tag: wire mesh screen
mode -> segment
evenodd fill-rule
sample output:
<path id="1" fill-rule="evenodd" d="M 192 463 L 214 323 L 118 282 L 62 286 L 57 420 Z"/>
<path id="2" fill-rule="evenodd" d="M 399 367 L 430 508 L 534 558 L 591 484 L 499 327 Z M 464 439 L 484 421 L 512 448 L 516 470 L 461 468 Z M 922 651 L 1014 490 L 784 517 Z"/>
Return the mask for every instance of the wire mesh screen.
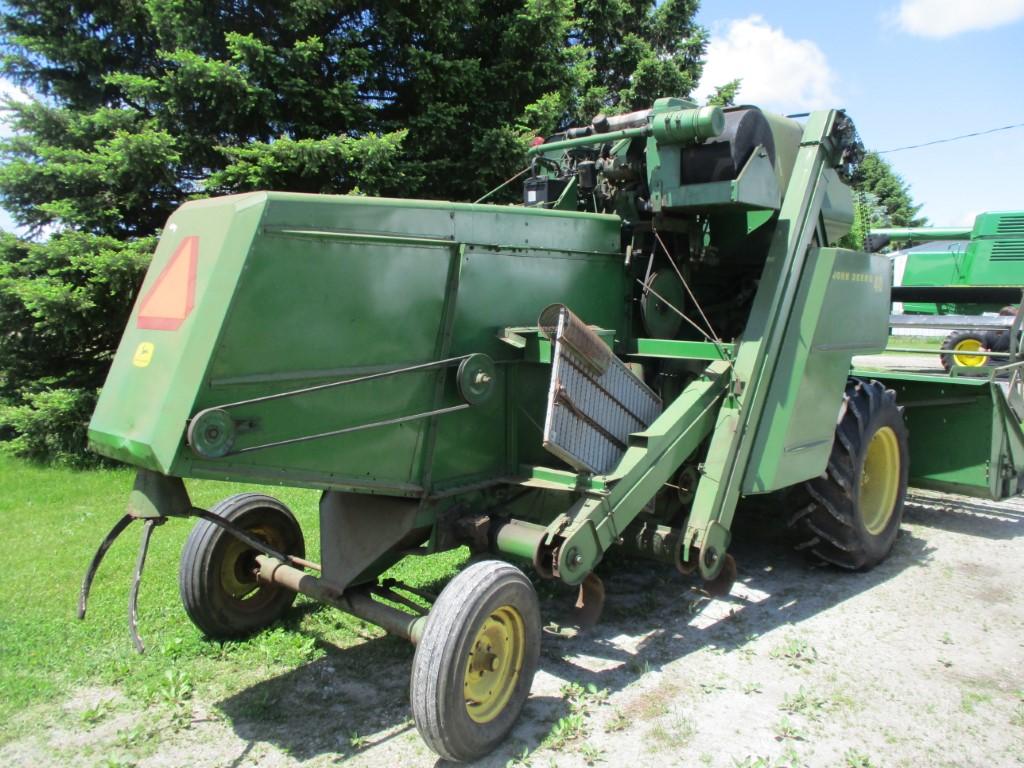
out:
<path id="1" fill-rule="evenodd" d="M 627 448 L 628 436 L 649 426 L 662 411 L 661 399 L 617 358 L 599 336 L 563 305 L 548 306 L 541 314 L 539 326 L 553 344 L 552 371 L 544 430 L 543 447 L 578 470 L 596 474 L 607 474 L 615 468 Z"/>

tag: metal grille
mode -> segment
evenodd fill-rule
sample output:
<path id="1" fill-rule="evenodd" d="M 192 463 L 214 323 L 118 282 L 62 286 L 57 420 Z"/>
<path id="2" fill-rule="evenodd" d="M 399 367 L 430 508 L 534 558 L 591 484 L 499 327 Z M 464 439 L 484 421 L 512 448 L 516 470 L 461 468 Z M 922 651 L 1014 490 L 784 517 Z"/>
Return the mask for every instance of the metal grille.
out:
<path id="1" fill-rule="evenodd" d="M 1004 215 L 999 217 L 999 222 L 997 226 L 997 235 L 1024 235 L 1024 216 L 1020 215 Z"/>
<path id="2" fill-rule="evenodd" d="M 1024 260 L 1024 240 L 1018 240 L 1014 241 L 999 241 L 994 244 L 992 254 L 992 259 L 1009 260 Z"/>
<path id="3" fill-rule="evenodd" d="M 662 408 L 661 400 L 617 358 L 602 340 L 564 305 L 552 305 L 542 312 L 539 324 L 554 346 L 551 377 L 544 431 L 544 447 L 576 469 L 595 474 L 606 474 L 615 468 L 626 449 L 629 434 L 645 429 L 656 419 Z"/>

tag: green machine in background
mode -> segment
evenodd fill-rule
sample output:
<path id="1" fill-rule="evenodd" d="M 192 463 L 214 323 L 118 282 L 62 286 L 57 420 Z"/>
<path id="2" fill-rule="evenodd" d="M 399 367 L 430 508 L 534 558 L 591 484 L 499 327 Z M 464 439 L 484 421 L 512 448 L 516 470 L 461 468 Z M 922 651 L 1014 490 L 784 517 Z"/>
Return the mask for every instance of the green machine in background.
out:
<path id="1" fill-rule="evenodd" d="M 919 297 L 930 295 L 935 301 L 911 300 L 903 303 L 904 315 L 942 315 L 950 326 L 924 321 L 917 325 L 953 329 L 943 342 L 941 360 L 947 371 L 953 366 L 982 367 L 1004 357 L 1009 348 L 1010 309 L 1019 305 L 1024 287 L 1024 211 L 979 213 L 971 227 L 911 227 L 874 229 L 871 234 L 873 247 L 880 248 L 892 242 L 926 246 L 900 254 L 905 258 L 897 292 L 904 296 Z M 1002 313 L 1002 319 L 981 317 Z M 905 325 L 912 326 L 912 318 L 905 318 Z"/>
<path id="2" fill-rule="evenodd" d="M 720 109 L 666 97 L 644 111 L 604 118 L 551 137 L 532 148 L 522 207 L 256 192 L 186 204 L 169 219 L 88 431 L 94 450 L 139 468 L 127 511 L 98 550 L 82 588 L 80 616 L 103 552 L 132 520 L 144 521 L 145 533 L 130 600 L 132 635 L 141 566 L 152 528 L 169 517 L 199 517 L 183 553 L 180 582 L 185 610 L 205 635 L 239 637 L 271 624 L 300 592 L 384 627 L 416 644 L 411 685 L 412 715 L 426 743 L 446 759 L 468 760 L 490 751 L 510 731 L 529 692 L 541 644 L 539 607 L 530 579 L 503 559 L 477 559 L 423 609 L 407 587 L 378 579 L 396 561 L 460 546 L 529 564 L 538 576 L 580 586 L 581 622 L 596 618 L 604 592 L 594 570 L 613 546 L 697 575 L 711 593 L 727 592 L 737 572 L 728 551 L 732 520 L 741 497 L 771 493 L 808 556 L 849 569 L 869 568 L 887 556 L 899 527 L 908 475 L 907 431 L 893 390 L 874 378 L 851 376 L 851 357 L 885 347 L 891 298 L 886 257 L 831 248 L 853 221 L 846 178 L 862 152 L 850 119 L 838 110 L 812 113 L 803 124 L 747 107 Z M 243 493 L 205 511 L 192 505 L 182 479 L 195 477 L 320 488 L 321 563 L 306 561 L 302 533 L 288 509 L 268 495 Z M 1015 448 L 988 444 L 1009 475 L 978 493 L 1014 493 L 1023 462 L 1019 421 L 1008 420 Z M 958 436 L 934 434 L 922 451 L 956 458 Z M 920 400 L 941 383 L 921 381 L 912 395 Z M 1010 407 L 998 386 L 990 410 Z"/>
<path id="3" fill-rule="evenodd" d="M 954 247 L 937 249 L 933 252 L 909 254 L 901 285 L 908 286 L 1008 286 L 1024 285 L 1024 211 L 981 212 L 970 227 L 913 227 L 872 229 L 872 234 L 878 246 L 890 242 L 905 242 L 913 245 L 929 243 L 955 243 Z"/>
<path id="4" fill-rule="evenodd" d="M 910 481 L 912 485 L 997 499 L 1021 492 L 1020 464 L 1024 449 L 1019 430 L 1024 411 L 1021 385 L 1022 295 L 1024 291 L 1024 211 L 979 213 L 971 227 L 928 227 L 879 229 L 871 231 L 872 247 L 879 248 L 891 242 L 932 243 L 936 249 L 907 251 L 902 278 L 892 292 L 894 301 L 903 302 L 904 314 L 891 317 L 893 327 L 937 329 L 947 333 L 939 359 L 950 376 L 937 378 L 925 372 L 887 372 L 879 376 L 894 390 L 906 411 L 906 422 L 915 439 L 910 443 Z M 933 450 L 931 445 L 944 445 L 943 450 Z M 955 449 L 945 449 L 955 439 Z"/>

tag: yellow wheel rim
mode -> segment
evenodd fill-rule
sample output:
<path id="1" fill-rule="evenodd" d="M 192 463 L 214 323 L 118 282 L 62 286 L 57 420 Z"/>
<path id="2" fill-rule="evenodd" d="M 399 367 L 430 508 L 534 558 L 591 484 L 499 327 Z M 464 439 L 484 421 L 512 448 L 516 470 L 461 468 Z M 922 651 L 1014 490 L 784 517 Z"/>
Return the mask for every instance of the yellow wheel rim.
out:
<path id="1" fill-rule="evenodd" d="M 241 540 L 231 536 L 226 544 L 220 566 L 221 588 L 230 596 L 238 600 L 243 600 L 253 597 L 260 586 L 255 577 L 256 564 L 255 557 L 258 553 Z M 263 526 L 257 526 L 246 529 L 250 534 L 276 548 L 281 548 L 283 544 L 279 535 L 274 531 Z"/>
<path id="2" fill-rule="evenodd" d="M 525 649 L 525 623 L 518 610 L 506 604 L 494 610 L 486 619 L 475 637 L 467 659 L 464 680 L 464 689 L 467 711 L 471 719 L 478 723 L 486 723 L 495 719 L 509 702 L 519 679 L 523 664 Z"/>
<path id="3" fill-rule="evenodd" d="M 898 438 L 891 427 L 882 427 L 872 437 L 868 447 L 860 479 L 859 510 L 864 526 L 870 534 L 877 535 L 883 531 L 891 518 L 895 506 L 900 484 L 900 455 Z"/>
<path id="4" fill-rule="evenodd" d="M 953 357 L 956 365 L 975 367 L 983 366 L 986 360 L 985 356 L 979 355 L 962 354 L 966 352 L 975 352 L 983 350 L 982 343 L 976 339 L 963 339 L 954 346 L 954 353 Z"/>

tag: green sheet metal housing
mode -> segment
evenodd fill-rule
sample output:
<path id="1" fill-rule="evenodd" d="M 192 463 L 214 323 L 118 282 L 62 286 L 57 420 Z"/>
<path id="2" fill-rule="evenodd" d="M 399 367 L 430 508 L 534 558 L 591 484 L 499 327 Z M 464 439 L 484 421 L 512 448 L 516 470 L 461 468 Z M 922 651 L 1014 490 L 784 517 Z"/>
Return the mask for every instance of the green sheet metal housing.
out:
<path id="1" fill-rule="evenodd" d="M 910 435 L 910 486 L 997 500 L 1011 497 L 1024 491 L 1024 433 L 1019 419 L 1009 404 L 1003 382 L 987 377 L 955 377 L 886 371 L 865 370 L 855 372 L 865 377 L 878 379 L 896 391 Z"/>
<path id="2" fill-rule="evenodd" d="M 743 486 L 744 493 L 762 493 L 783 488 L 823 473 L 827 465 L 852 355 L 875 352 L 885 347 L 889 330 L 886 323 L 891 283 L 887 261 L 882 257 L 846 250 L 829 248 L 812 250 L 799 287 L 795 312 L 790 316 L 765 403 L 765 424 L 758 430 Z"/>
<path id="3" fill-rule="evenodd" d="M 498 338 L 505 327 L 534 325 L 541 309 L 556 300 L 623 339 L 627 333 L 629 288 L 621 263 L 619 221 L 613 216 L 433 202 L 272 193 L 255 193 L 186 204 L 171 217 L 140 295 L 145 296 L 184 237 L 200 238 L 193 311 L 177 331 L 137 328 L 138 305 L 133 312 L 88 432 L 92 446 L 104 455 L 168 474 L 419 496 L 427 482 L 436 488 L 455 487 L 507 475 L 539 450 L 539 440 L 519 442 L 517 434 L 542 422 L 548 369 L 516 371 L 523 352 Z M 497 363 L 494 395 L 487 402 L 453 414 L 210 460 L 199 457 L 184 443 L 188 419 L 204 408 L 471 353 L 486 353 Z M 460 404 L 453 368 L 407 374 L 232 410 L 232 417 L 252 425 L 236 441 L 239 448 Z M 144 368 L 132 363 L 142 343 L 152 344 L 152 358 Z"/>
<path id="4" fill-rule="evenodd" d="M 902 284 L 908 286 L 999 286 L 1024 285 L 1024 211 L 986 212 L 976 216 L 973 227 L 960 229 L 927 227 L 882 229 L 876 232 L 898 239 L 919 242 L 940 242 L 954 239 L 959 235 L 968 242 L 964 245 L 958 243 L 932 250 L 916 250 L 908 253 Z M 905 312 L 931 314 L 975 314 L 984 311 L 999 311 L 999 305 L 957 304 L 939 305 L 926 302 L 909 302 L 904 305 Z"/>

